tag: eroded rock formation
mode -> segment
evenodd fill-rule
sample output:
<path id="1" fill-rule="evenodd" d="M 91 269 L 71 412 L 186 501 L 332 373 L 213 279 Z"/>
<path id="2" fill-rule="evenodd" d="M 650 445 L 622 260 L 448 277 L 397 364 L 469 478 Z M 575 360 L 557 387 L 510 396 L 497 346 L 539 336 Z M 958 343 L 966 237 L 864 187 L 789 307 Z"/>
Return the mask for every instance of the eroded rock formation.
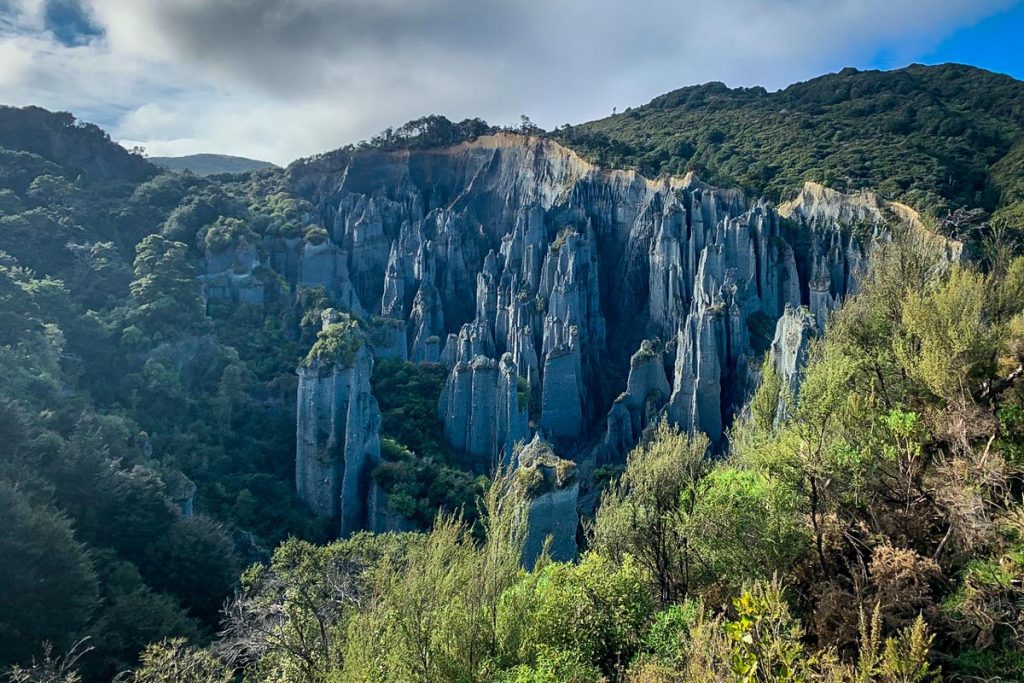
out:
<path id="1" fill-rule="evenodd" d="M 288 171 L 294 190 L 312 203 L 330 243 L 267 246 L 301 286 L 324 286 L 341 308 L 394 321 L 386 336 L 374 341 L 380 355 L 401 358 L 402 325 L 407 359 L 443 363 L 451 372 L 438 408 L 449 442 L 481 463 L 507 461 L 513 444 L 539 432 L 566 458 L 622 458 L 660 411 L 689 431 L 703 431 L 718 445 L 736 410 L 745 402 L 784 311 L 806 306 L 820 332 L 830 311 L 855 289 L 869 249 L 897 222 L 926 230 L 910 209 L 866 194 L 844 195 L 810 183 L 797 198 L 776 210 L 771 204 L 704 184 L 694 177 L 647 179 L 633 172 L 602 170 L 548 139 L 501 133 L 448 147 L 410 151 L 343 150 L 296 163 Z"/>
<path id="2" fill-rule="evenodd" d="M 255 272 L 261 263 L 259 249 L 242 235 L 222 249 L 205 248 L 203 261 L 204 274 L 199 277 L 205 302 L 228 301 L 262 306 L 266 299 L 266 285 Z"/>
<path id="3" fill-rule="evenodd" d="M 857 291 L 858 279 L 863 273 L 868 252 L 873 244 L 888 238 L 894 226 L 901 226 L 909 230 L 920 239 L 939 249 L 948 260 L 955 261 L 962 259 L 964 244 L 940 236 L 928 228 L 918 213 L 905 204 L 885 200 L 868 191 L 845 194 L 813 182 L 807 182 L 794 199 L 779 206 L 778 214 L 796 223 L 797 247 L 803 257 L 799 261 L 801 286 L 807 290 L 801 300 L 811 311 L 819 333 L 823 331 L 829 313 L 839 307 L 842 296 Z"/>
<path id="4" fill-rule="evenodd" d="M 299 378 L 297 406 L 296 485 L 298 495 L 316 514 L 337 519 L 341 536 L 372 526 L 368 502 L 374 487 L 370 478 L 371 469 L 380 462 L 380 411 L 370 389 L 373 358 L 364 335 L 355 324 L 347 325 L 335 310 L 329 309 L 323 313 L 323 333 L 336 333 L 338 343 L 318 354 L 317 345 L 297 371 Z"/>
<path id="5" fill-rule="evenodd" d="M 574 463 L 558 457 L 550 444 L 535 436 L 530 443 L 518 450 L 515 475 L 517 484 L 525 488 L 529 501 L 528 523 L 522 557 L 524 566 L 532 567 L 548 542 L 550 557 L 556 561 L 570 561 L 576 558 L 577 550 L 576 537 L 579 517 L 577 507 L 579 495 L 579 484 Z"/>
<path id="6" fill-rule="evenodd" d="M 780 380 L 780 387 L 775 420 L 776 424 L 787 418 L 793 408 L 792 402 L 798 394 L 804 369 L 807 364 L 811 341 L 816 334 L 817 321 L 807 308 L 803 307 L 796 309 L 788 306 L 783 316 L 778 321 L 770 352 L 770 359 Z"/>
<path id="7" fill-rule="evenodd" d="M 673 341 L 676 359 L 668 414 L 687 429 L 706 431 L 716 442 L 744 397 L 750 361 L 758 360 L 771 338 L 758 332 L 772 328 L 787 306 L 807 305 L 822 319 L 850 289 L 864 254 L 853 228 L 863 220 L 862 213 L 833 206 L 838 198 L 811 193 L 788 211 L 793 221 L 782 221 L 771 205 L 705 185 L 692 176 L 650 180 L 631 172 L 599 170 L 550 140 L 499 133 L 447 148 L 407 152 L 341 152 L 297 164 L 290 171 L 295 188 L 315 205 L 347 267 L 317 268 L 318 281 L 351 282 L 354 300 L 380 303 L 374 312 L 407 322 L 410 360 L 445 363 L 452 372 L 440 411 L 453 444 L 473 455 L 497 460 L 508 445 L 498 421 L 497 361 L 507 353 L 537 408 L 534 426 L 566 452 L 576 452 L 600 434 L 602 423 L 624 428 L 624 406 L 614 407 L 612 399 L 627 387 L 631 355 L 646 337 Z M 634 427 L 611 436 L 619 452 L 639 437 Z"/>
<path id="8" fill-rule="evenodd" d="M 664 354 L 660 343 L 645 339 L 639 349 L 631 358 L 626 390 L 614 401 L 608 415 L 606 431 L 603 444 L 604 450 L 599 456 L 602 461 L 624 461 L 625 456 L 639 441 L 644 430 L 654 422 L 668 401 L 671 391 L 665 368 Z"/>
<path id="9" fill-rule="evenodd" d="M 499 363 L 483 355 L 475 355 L 469 360 L 458 360 L 453 366 L 439 403 L 439 413 L 444 417 L 444 433 L 450 444 L 472 456 L 483 472 L 492 469 L 500 460 L 506 464 L 510 462 L 516 443 L 528 440 L 527 397 L 520 385 L 517 369 L 510 353 L 505 353 Z"/>

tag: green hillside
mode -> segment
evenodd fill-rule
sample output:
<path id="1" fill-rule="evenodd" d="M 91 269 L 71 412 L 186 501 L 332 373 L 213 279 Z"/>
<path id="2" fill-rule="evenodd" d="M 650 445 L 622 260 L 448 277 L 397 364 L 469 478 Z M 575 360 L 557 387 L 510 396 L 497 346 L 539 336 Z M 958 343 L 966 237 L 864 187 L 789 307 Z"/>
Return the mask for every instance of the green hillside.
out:
<path id="1" fill-rule="evenodd" d="M 1021 200 L 1024 123 L 1024 84 L 1009 77 L 962 65 L 914 66 L 887 72 L 846 69 L 770 93 L 760 87 L 731 89 L 718 82 L 678 89 L 615 116 L 557 130 L 555 136 L 593 160 L 614 167 L 634 167 L 646 174 L 697 172 L 702 178 L 724 186 L 733 185 L 780 200 L 793 192 L 806 180 L 815 180 L 840 190 L 870 188 L 941 216 L 950 208 L 967 205 L 993 211 Z"/>
<path id="2" fill-rule="evenodd" d="M 217 154 L 194 154 L 185 156 L 171 157 L 149 157 L 149 161 L 166 170 L 177 172 L 190 172 L 196 175 L 204 176 L 228 173 L 242 173 L 250 171 L 278 168 L 274 163 L 236 156 Z"/>

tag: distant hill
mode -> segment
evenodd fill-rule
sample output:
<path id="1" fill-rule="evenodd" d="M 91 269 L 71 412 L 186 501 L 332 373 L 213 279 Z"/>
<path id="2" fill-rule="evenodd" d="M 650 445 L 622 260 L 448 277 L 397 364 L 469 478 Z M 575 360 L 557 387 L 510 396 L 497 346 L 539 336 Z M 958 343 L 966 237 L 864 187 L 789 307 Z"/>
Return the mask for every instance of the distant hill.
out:
<path id="1" fill-rule="evenodd" d="M 205 176 L 226 173 L 238 173 L 273 168 L 278 168 L 274 163 L 235 156 L 216 154 L 195 154 L 178 157 L 150 157 L 149 161 L 157 166 L 171 171 L 180 172 L 190 171 L 196 175 Z"/>

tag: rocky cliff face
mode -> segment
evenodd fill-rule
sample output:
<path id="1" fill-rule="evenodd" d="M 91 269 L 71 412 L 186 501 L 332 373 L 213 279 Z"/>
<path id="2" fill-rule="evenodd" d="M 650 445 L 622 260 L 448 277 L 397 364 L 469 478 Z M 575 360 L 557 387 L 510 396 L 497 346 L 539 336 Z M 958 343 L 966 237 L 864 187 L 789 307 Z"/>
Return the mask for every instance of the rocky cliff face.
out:
<path id="1" fill-rule="evenodd" d="M 788 306 L 783 315 L 778 321 L 770 350 L 770 360 L 780 379 L 780 386 L 775 419 L 776 425 L 787 418 L 792 410 L 792 403 L 798 394 L 802 380 L 803 370 L 807 363 L 810 349 L 810 345 L 817 332 L 818 322 L 813 314 L 805 307 L 797 309 Z"/>
<path id="2" fill-rule="evenodd" d="M 266 286 L 255 273 L 260 264 L 260 256 L 258 248 L 242 236 L 224 249 L 218 250 L 206 248 L 203 261 L 204 273 L 199 278 L 204 299 L 207 303 L 215 301 L 229 301 L 262 306 L 266 300 Z"/>
<path id="3" fill-rule="evenodd" d="M 449 442 L 481 463 L 507 461 L 515 443 L 539 432 L 568 458 L 621 459 L 660 410 L 688 430 L 706 432 L 716 444 L 746 396 L 778 322 L 788 308 L 807 307 L 819 332 L 831 310 L 855 289 L 869 249 L 897 222 L 925 230 L 911 210 L 866 194 L 844 195 L 813 184 L 779 210 L 765 202 L 706 185 L 692 176 L 651 180 L 632 172 L 600 170 L 549 139 L 498 133 L 446 148 L 395 152 L 339 152 L 299 162 L 288 170 L 294 190 L 315 205 L 318 219 L 328 229 L 329 241 L 318 245 L 271 245 L 269 249 L 302 286 L 325 286 L 340 307 L 393 321 L 386 341 L 376 345 L 391 355 L 418 361 L 443 363 L 451 372 L 438 408 Z M 313 387 L 323 370 L 302 384 Z"/>
<path id="4" fill-rule="evenodd" d="M 465 356 L 459 357 L 454 364 L 439 403 L 439 412 L 444 420 L 444 433 L 450 444 L 472 456 L 480 471 L 489 471 L 500 461 L 508 465 L 514 452 L 515 445 L 528 439 L 527 398 L 520 389 L 518 371 L 510 353 L 504 353 L 499 363 L 481 354 L 474 354 L 467 360 Z"/>
<path id="5" fill-rule="evenodd" d="M 531 442 L 520 447 L 517 453 L 515 465 L 516 483 L 524 488 L 529 500 L 527 531 L 522 554 L 524 566 L 532 567 L 547 543 L 551 558 L 557 561 L 570 561 L 576 558 L 577 550 L 576 537 L 579 517 L 578 513 L 579 485 L 575 465 L 569 461 L 558 457 L 550 444 L 535 436 Z"/>
<path id="6" fill-rule="evenodd" d="M 370 389 L 373 357 L 362 333 L 354 325 L 345 332 L 343 351 L 332 355 L 311 355 L 298 369 L 299 380 L 297 404 L 296 480 L 297 495 L 317 514 L 338 519 L 341 536 L 374 526 L 374 520 L 386 518 L 388 513 L 372 510 L 370 502 L 380 499 L 369 473 L 380 460 L 380 412 Z M 338 312 L 330 309 L 323 314 L 324 333 L 340 325 Z"/>
<path id="7" fill-rule="evenodd" d="M 608 416 L 602 451 L 597 454 L 602 462 L 622 462 L 631 448 L 638 443 L 644 430 L 654 422 L 668 401 L 671 391 L 665 368 L 664 352 L 659 342 L 645 340 L 630 361 L 630 368 L 625 391 L 614 401 Z"/>
<path id="8" fill-rule="evenodd" d="M 801 286 L 807 289 L 801 301 L 809 307 L 819 333 L 823 331 L 828 314 L 840 304 L 838 293 L 856 291 L 858 274 L 863 270 L 868 249 L 879 240 L 887 239 L 893 227 L 899 225 L 911 231 L 919 238 L 940 248 L 948 260 L 961 260 L 963 253 L 963 244 L 940 236 L 930 230 L 918 213 L 905 204 L 885 200 L 868 191 L 844 194 L 813 182 L 807 182 L 802 190 L 794 199 L 779 206 L 779 215 L 793 222 L 798 228 L 795 245 L 801 255 Z"/>

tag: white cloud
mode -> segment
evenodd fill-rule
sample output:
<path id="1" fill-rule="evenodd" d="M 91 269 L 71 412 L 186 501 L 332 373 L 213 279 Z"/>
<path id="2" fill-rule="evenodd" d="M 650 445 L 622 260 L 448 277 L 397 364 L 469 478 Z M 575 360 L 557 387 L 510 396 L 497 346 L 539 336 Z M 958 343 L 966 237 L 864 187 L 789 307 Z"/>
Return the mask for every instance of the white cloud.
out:
<path id="1" fill-rule="evenodd" d="M 441 113 L 456 118 L 478 115 L 495 123 L 511 123 L 523 112 L 545 127 L 601 116 L 684 85 L 712 80 L 774 88 L 850 64 L 866 63 L 882 49 L 910 60 L 929 51 L 944 35 L 1012 5 L 1009 0 L 719 0 L 714 6 L 695 0 L 620 0 L 598 3 L 586 0 L 268 0 L 86 0 L 88 14 L 106 31 L 103 38 L 72 49 L 61 46 L 44 28 L 41 0 L 24 0 L 16 17 L 0 18 L 0 101 L 71 110 L 110 128 L 116 138 L 145 145 L 154 155 L 208 151 L 239 154 L 283 162 L 359 139 L 422 114 Z"/>

